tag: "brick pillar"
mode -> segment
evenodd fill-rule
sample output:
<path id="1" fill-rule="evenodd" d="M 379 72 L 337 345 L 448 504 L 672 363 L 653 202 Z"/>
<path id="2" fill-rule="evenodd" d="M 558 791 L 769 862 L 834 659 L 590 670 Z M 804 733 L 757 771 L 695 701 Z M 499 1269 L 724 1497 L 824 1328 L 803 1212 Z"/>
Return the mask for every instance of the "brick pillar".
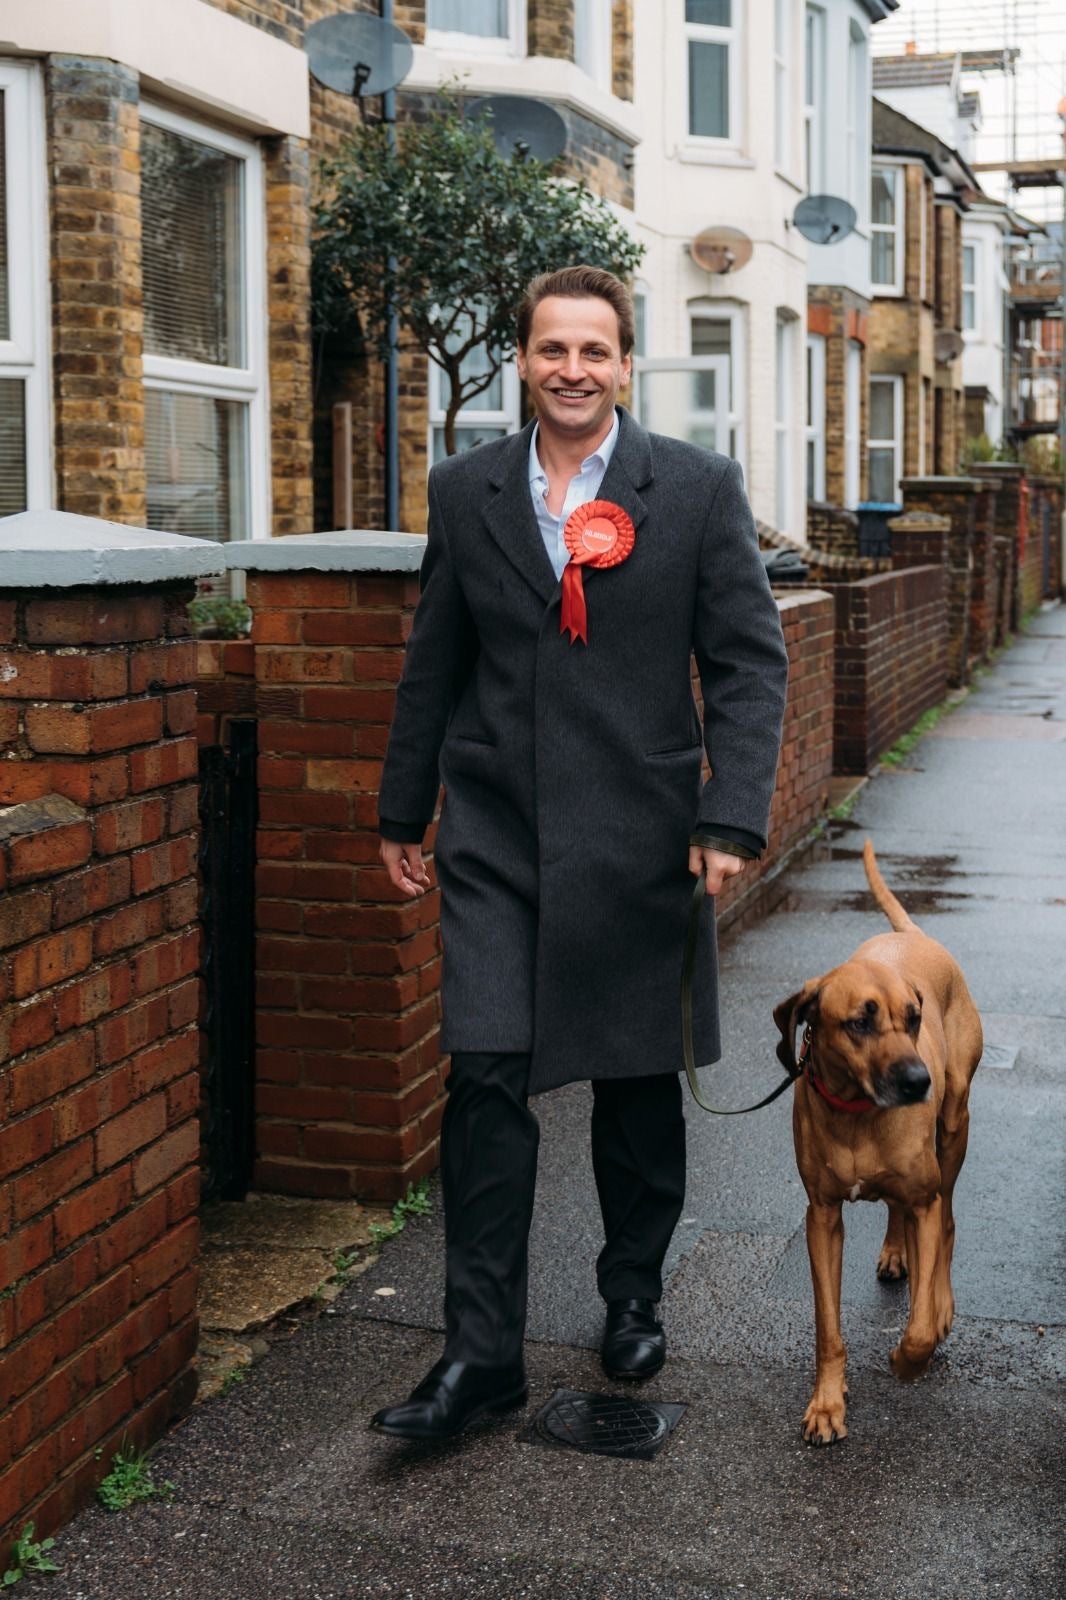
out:
<path id="1" fill-rule="evenodd" d="M 1022 520 L 1022 486 L 1025 469 L 1016 462 L 974 463 L 971 472 L 974 477 L 997 484 L 995 520 L 996 559 L 999 578 L 995 644 L 1003 643 L 1018 626 L 1019 618 L 1018 574 L 1019 566 L 1019 531 Z"/>
<path id="2" fill-rule="evenodd" d="M 137 74 L 112 60 L 52 55 L 46 70 L 51 211 L 54 401 L 58 504 L 66 511 L 142 526 L 146 517 L 146 473 L 144 451 L 143 330 L 141 278 L 139 88 Z"/>
<path id="3" fill-rule="evenodd" d="M 924 511 L 914 511 L 889 520 L 888 524 L 891 540 L 893 570 L 898 571 L 906 568 L 926 566 L 945 566 L 951 525 L 949 518 Z"/>
<path id="4" fill-rule="evenodd" d="M 859 553 L 858 517 L 856 513 L 833 504 L 814 502 L 807 502 L 807 535 L 810 544 L 817 552 L 858 559 Z"/>
<path id="5" fill-rule="evenodd" d="M 299 1194 L 393 1199 L 436 1165 L 443 1079 L 439 1048 L 439 893 L 411 903 L 399 900 L 378 860 L 377 797 L 380 771 L 415 603 L 424 539 L 409 535 L 336 534 L 228 545 L 226 558 L 249 571 L 260 755 L 257 891 L 257 1187 Z"/>
<path id="6" fill-rule="evenodd" d="M 199 1086 L 195 650 L 183 618 L 194 574 L 222 568 L 217 548 L 202 541 L 144 532 L 122 544 L 127 531 L 41 511 L 0 522 L 0 987 L 4 1003 L 0 1033 L 0 1552 L 30 1517 L 44 1533 L 68 1519 L 106 1473 L 120 1443 L 144 1447 L 190 1405 L 195 1391 Z M 106 561 L 121 580 L 99 576 Z"/>
<path id="7" fill-rule="evenodd" d="M 947 550 L 947 589 L 949 614 L 948 679 L 950 686 L 959 687 L 968 682 L 970 650 L 969 634 L 976 510 L 979 482 L 971 477 L 929 477 L 904 479 L 902 485 L 905 512 L 931 512 L 948 518 L 950 527 Z"/>
<path id="8" fill-rule="evenodd" d="M 310 162 L 307 142 L 287 137 L 265 143 L 269 366 L 270 392 L 273 532 L 278 535 L 292 534 L 313 525 L 312 444 L 307 420 L 313 415 L 310 309 Z"/>
<path id="9" fill-rule="evenodd" d="M 574 48 L 574 0 L 527 0 L 527 46 L 529 55 L 573 60 Z"/>
<path id="10" fill-rule="evenodd" d="M 977 479 L 973 533 L 969 645 L 971 663 L 987 660 L 995 641 L 999 583 L 995 536 L 997 489 L 995 483 L 984 479 Z"/>

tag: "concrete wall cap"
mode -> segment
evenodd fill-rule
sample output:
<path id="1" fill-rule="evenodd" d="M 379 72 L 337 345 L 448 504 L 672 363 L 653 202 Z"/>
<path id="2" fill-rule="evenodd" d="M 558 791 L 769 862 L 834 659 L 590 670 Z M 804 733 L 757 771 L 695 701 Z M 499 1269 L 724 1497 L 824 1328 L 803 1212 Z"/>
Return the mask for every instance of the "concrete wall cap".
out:
<path id="1" fill-rule="evenodd" d="M 338 571 L 415 573 L 420 569 L 427 542 L 424 535 L 368 530 L 339 530 L 312 534 L 283 536 L 270 539 L 235 541 L 223 546 L 228 568 L 260 572 Z"/>
<path id="2" fill-rule="evenodd" d="M 0 519 L 0 588 L 61 588 L 160 583 L 220 574 L 226 570 L 221 545 L 209 540 L 166 533 L 53 510 L 23 512 Z"/>
<path id="3" fill-rule="evenodd" d="M 831 600 L 833 595 L 827 590 L 821 587 L 800 589 L 795 594 L 783 595 L 778 593 L 775 598 L 779 611 L 783 612 L 799 606 L 822 600 Z"/>
<path id="4" fill-rule="evenodd" d="M 914 510 L 888 520 L 887 525 L 890 532 L 898 530 L 904 532 L 915 531 L 920 529 L 934 531 L 951 531 L 951 519 L 940 514 L 922 510 Z"/>

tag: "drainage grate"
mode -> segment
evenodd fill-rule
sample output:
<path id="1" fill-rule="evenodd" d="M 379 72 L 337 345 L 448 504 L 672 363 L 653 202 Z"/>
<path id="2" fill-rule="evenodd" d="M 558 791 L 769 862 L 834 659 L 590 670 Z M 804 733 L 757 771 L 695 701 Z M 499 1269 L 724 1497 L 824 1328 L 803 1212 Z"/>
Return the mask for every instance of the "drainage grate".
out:
<path id="1" fill-rule="evenodd" d="M 524 1442 L 571 1448 L 587 1453 L 632 1459 L 652 1460 L 687 1409 L 683 1404 L 631 1400 L 627 1397 L 559 1389 L 538 1413 L 522 1437 Z"/>
<path id="2" fill-rule="evenodd" d="M 985 1068 L 989 1068 L 997 1070 L 1010 1070 L 1014 1068 L 1019 1052 L 1019 1046 L 992 1044 L 985 1043 L 980 1065 Z"/>

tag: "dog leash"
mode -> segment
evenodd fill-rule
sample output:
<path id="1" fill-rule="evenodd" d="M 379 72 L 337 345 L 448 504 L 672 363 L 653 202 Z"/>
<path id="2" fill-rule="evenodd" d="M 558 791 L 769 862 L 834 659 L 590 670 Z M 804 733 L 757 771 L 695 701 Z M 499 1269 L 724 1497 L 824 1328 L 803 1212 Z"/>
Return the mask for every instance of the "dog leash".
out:
<path id="1" fill-rule="evenodd" d="M 712 1106 L 703 1097 L 698 1080 L 693 1044 L 692 990 L 699 931 L 700 910 L 706 891 L 705 873 L 701 872 L 696 882 L 691 901 L 682 969 L 681 992 L 683 1059 L 691 1093 L 699 1106 L 707 1112 L 717 1115 L 739 1115 L 761 1109 L 775 1100 L 791 1086 L 801 1074 L 803 1065 L 795 1072 L 790 1072 L 774 1090 L 757 1103 L 749 1107 L 726 1110 Z"/>

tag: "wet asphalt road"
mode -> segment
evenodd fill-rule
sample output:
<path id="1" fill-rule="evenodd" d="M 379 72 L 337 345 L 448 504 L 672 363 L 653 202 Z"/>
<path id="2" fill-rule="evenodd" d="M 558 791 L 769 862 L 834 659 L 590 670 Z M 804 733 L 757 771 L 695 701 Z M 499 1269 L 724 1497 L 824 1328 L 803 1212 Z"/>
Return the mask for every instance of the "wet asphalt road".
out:
<path id="1" fill-rule="evenodd" d="M 440 1214 L 410 1227 L 327 1313 L 277 1343 L 244 1384 L 199 1408 L 160 1447 L 156 1473 L 174 1481 L 174 1499 L 111 1516 L 94 1508 L 58 1537 L 52 1600 L 340 1600 L 344 1597 L 576 1600 L 965 1600 L 1066 1597 L 1063 1512 L 1066 1351 L 1065 1144 L 1066 1075 L 1066 609 L 1044 611 L 969 698 L 914 749 L 904 768 L 877 776 L 822 858 L 793 874 L 785 907 L 727 943 L 723 960 L 727 1060 L 704 1076 L 721 1105 L 755 1101 L 777 1080 L 772 1005 L 884 925 L 866 894 L 858 851 L 869 833 L 886 877 L 919 922 L 959 958 L 982 1013 L 989 1050 L 973 1084 L 970 1151 L 956 1193 L 955 1327 L 923 1381 L 902 1386 L 886 1362 L 906 1314 L 906 1288 L 879 1285 L 873 1272 L 885 1217 L 881 1206 L 847 1207 L 843 1305 L 850 1383 L 848 1440 L 827 1450 L 805 1447 L 798 1432 L 812 1373 L 813 1315 L 803 1230 L 805 1201 L 792 1154 L 789 1096 L 749 1118 L 717 1120 L 689 1107 L 689 1199 L 673 1245 L 664 1305 L 672 1359 L 641 1394 L 687 1405 L 681 1424 L 654 1462 L 610 1460 L 536 1446 L 520 1438 L 531 1414 L 559 1387 L 610 1392 L 594 1355 L 601 1328 L 593 1277 L 598 1218 L 587 1153 L 588 1089 L 578 1085 L 541 1099 L 542 1162 L 532 1249 L 529 1413 L 483 1425 L 441 1451 L 406 1447 L 366 1432 L 368 1415 L 408 1390 L 439 1352 L 441 1257 Z"/>

